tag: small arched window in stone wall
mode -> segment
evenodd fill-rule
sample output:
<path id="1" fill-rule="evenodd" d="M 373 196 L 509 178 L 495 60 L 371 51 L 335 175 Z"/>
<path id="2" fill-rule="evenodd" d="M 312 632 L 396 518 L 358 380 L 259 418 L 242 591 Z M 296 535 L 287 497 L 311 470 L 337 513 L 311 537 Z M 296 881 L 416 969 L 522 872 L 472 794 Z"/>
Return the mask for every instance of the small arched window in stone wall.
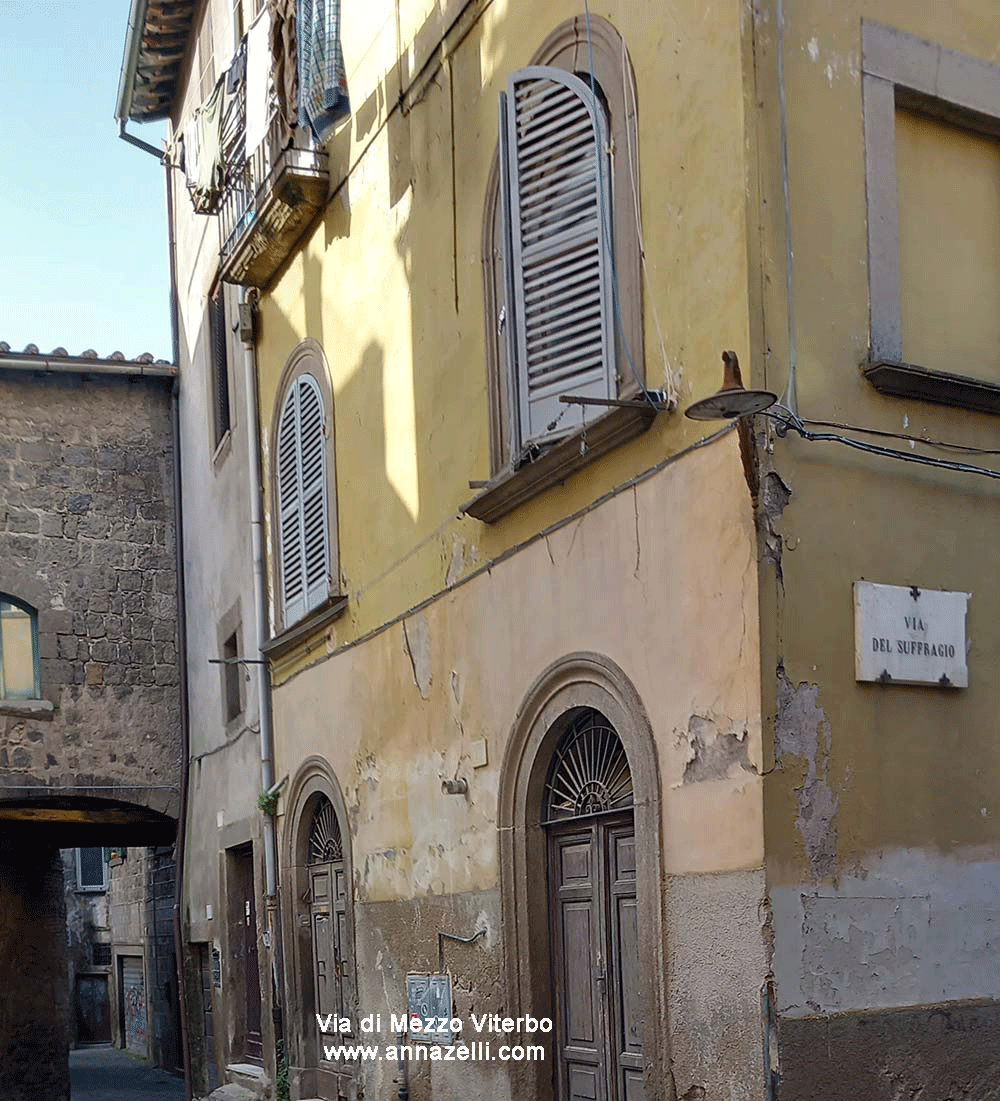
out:
<path id="1" fill-rule="evenodd" d="M 37 699 L 40 693 L 38 632 L 37 613 L 31 606 L 9 595 L 0 593 L 0 700 L 14 700 Z"/>
<path id="2" fill-rule="evenodd" d="M 633 781 L 626 753 L 618 734 L 603 715 L 592 709 L 584 709 L 572 722 L 556 748 L 546 784 L 545 821 L 551 823 L 573 818 L 631 810 L 634 800 Z"/>

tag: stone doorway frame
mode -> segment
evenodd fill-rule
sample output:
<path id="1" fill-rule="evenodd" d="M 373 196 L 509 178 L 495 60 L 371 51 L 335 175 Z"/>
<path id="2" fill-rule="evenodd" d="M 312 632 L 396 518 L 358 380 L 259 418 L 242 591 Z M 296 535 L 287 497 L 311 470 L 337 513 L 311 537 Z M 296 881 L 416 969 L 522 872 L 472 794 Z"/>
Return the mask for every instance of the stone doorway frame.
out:
<path id="1" fill-rule="evenodd" d="M 301 916 L 309 913 L 308 903 L 302 903 L 308 888 L 308 842 L 315 807 L 321 796 L 329 799 L 337 816 L 341 832 L 346 893 L 346 939 L 353 971 L 352 987 L 355 992 L 355 1004 L 344 1009 L 352 1021 L 357 1017 L 357 966 L 355 949 L 354 886 L 350 824 L 345 801 L 338 780 L 329 763 L 321 756 L 310 756 L 303 762 L 290 785 L 283 834 L 282 914 L 286 943 L 285 972 L 286 1006 L 296 1006 L 296 1013 L 286 1021 L 286 1036 L 293 1097 L 328 1096 L 330 1090 L 338 1088 L 347 1096 L 353 1072 L 332 1073 L 321 1066 L 318 1035 L 313 1009 L 315 1002 L 313 971 L 311 922 L 301 923 Z"/>
<path id="2" fill-rule="evenodd" d="M 553 663 L 530 687 L 515 717 L 501 769 L 498 803 L 498 822 L 507 998 L 510 1016 L 553 1017 L 548 885 L 536 872 L 547 867 L 547 834 L 542 824 L 543 790 L 553 752 L 569 722 L 581 708 L 592 708 L 605 716 L 617 732 L 626 751 L 633 778 L 639 937 L 641 957 L 649 962 L 641 989 L 644 1025 L 644 1077 L 648 1097 L 672 1101 L 674 1093 L 670 1067 L 661 793 L 657 753 L 651 725 L 638 693 L 626 674 L 610 659 L 595 653 L 581 652 L 568 655 Z M 549 1059 L 544 1063 L 511 1065 L 514 1094 L 548 1100 L 556 1096 Z M 537 1034 L 527 1042 L 538 1043 Z"/>

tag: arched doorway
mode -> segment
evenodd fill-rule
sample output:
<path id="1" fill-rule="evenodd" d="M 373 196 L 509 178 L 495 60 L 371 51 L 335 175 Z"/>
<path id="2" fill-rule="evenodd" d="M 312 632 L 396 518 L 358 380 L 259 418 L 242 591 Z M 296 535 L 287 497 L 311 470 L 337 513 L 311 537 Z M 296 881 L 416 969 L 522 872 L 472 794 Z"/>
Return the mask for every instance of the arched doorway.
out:
<path id="1" fill-rule="evenodd" d="M 353 1064 L 326 1060 L 324 1046 L 335 1046 L 350 1035 L 339 1031 L 321 1034 L 316 1016 L 335 1015 L 353 1022 L 357 1019 L 351 848 L 347 813 L 341 789 L 327 761 L 317 756 L 306 759 L 290 786 L 285 838 L 286 889 L 283 893 L 288 953 L 286 963 L 287 1005 L 297 1007 L 286 1024 L 292 1095 L 333 1101 L 353 1095 L 355 1071 Z"/>
<path id="2" fill-rule="evenodd" d="M 341 830 L 333 805 L 326 796 L 320 795 L 315 801 L 309 834 L 308 861 L 308 900 L 312 940 L 311 951 L 314 988 L 315 1011 L 325 1018 L 331 1014 L 346 1018 L 350 1017 L 349 1007 L 353 1004 L 351 985 L 353 966 L 349 956 L 349 941 L 347 929 L 347 888 Z"/>
<path id="3" fill-rule="evenodd" d="M 617 664 L 594 652 L 563 656 L 540 675 L 525 696 L 513 724 L 500 777 L 498 821 L 508 1002 L 512 1014 L 552 1017 L 551 1049 L 544 1062 L 511 1067 L 514 1094 L 552 1101 L 645 1101 L 671 1096 L 662 850 L 662 810 L 657 753 L 651 724 L 636 689 Z"/>
<path id="4" fill-rule="evenodd" d="M 604 715 L 592 708 L 583 708 L 572 717 L 551 758 L 541 816 L 548 838 L 551 953 L 557 1051 L 557 1095 L 561 1101 L 643 1099 L 643 1035 L 637 913 L 637 894 L 633 781 L 627 755 L 618 734 Z"/>

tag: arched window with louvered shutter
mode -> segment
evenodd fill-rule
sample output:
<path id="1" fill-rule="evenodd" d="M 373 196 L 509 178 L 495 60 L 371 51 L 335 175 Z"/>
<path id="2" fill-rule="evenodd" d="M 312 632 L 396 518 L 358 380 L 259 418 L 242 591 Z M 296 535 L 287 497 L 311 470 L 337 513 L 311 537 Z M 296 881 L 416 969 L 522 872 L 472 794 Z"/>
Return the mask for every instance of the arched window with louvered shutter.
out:
<path id="1" fill-rule="evenodd" d="M 533 66 L 513 74 L 501 99 L 501 173 L 506 186 L 505 220 L 511 238 L 507 261 L 509 356 L 516 365 L 517 405 L 521 443 L 540 443 L 583 422 L 583 406 L 567 406 L 558 399 L 567 394 L 606 399 L 616 396 L 612 286 L 610 172 L 607 129 L 601 106 L 589 87 L 575 75 L 551 67 Z"/>
<path id="2" fill-rule="evenodd" d="M 513 73 L 501 94 L 497 152 L 487 185 L 483 230 L 483 270 L 492 475 L 518 468 L 526 458 L 608 412 L 606 405 L 566 405 L 559 398 L 575 394 L 598 399 L 623 399 L 638 396 L 645 376 L 641 263 L 638 224 L 638 135 L 635 79 L 625 43 L 612 23 L 596 15 L 576 17 L 554 28 L 526 68 Z"/>
<path id="3" fill-rule="evenodd" d="M 304 373 L 296 377 L 289 388 L 281 410 L 277 435 L 276 469 L 280 590 L 283 625 L 288 627 L 325 600 L 329 593 L 331 571 L 326 418 L 322 390 L 312 374 Z"/>

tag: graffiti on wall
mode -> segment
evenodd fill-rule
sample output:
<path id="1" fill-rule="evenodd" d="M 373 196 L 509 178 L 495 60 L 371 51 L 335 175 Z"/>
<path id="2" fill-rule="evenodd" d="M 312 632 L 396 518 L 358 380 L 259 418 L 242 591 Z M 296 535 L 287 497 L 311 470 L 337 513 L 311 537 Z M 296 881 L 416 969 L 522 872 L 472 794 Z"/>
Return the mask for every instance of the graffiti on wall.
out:
<path id="1" fill-rule="evenodd" d="M 124 1022 L 125 1048 L 144 1055 L 147 1049 L 147 1033 L 148 1027 L 142 961 L 141 957 L 122 957 L 122 1001 Z"/>

